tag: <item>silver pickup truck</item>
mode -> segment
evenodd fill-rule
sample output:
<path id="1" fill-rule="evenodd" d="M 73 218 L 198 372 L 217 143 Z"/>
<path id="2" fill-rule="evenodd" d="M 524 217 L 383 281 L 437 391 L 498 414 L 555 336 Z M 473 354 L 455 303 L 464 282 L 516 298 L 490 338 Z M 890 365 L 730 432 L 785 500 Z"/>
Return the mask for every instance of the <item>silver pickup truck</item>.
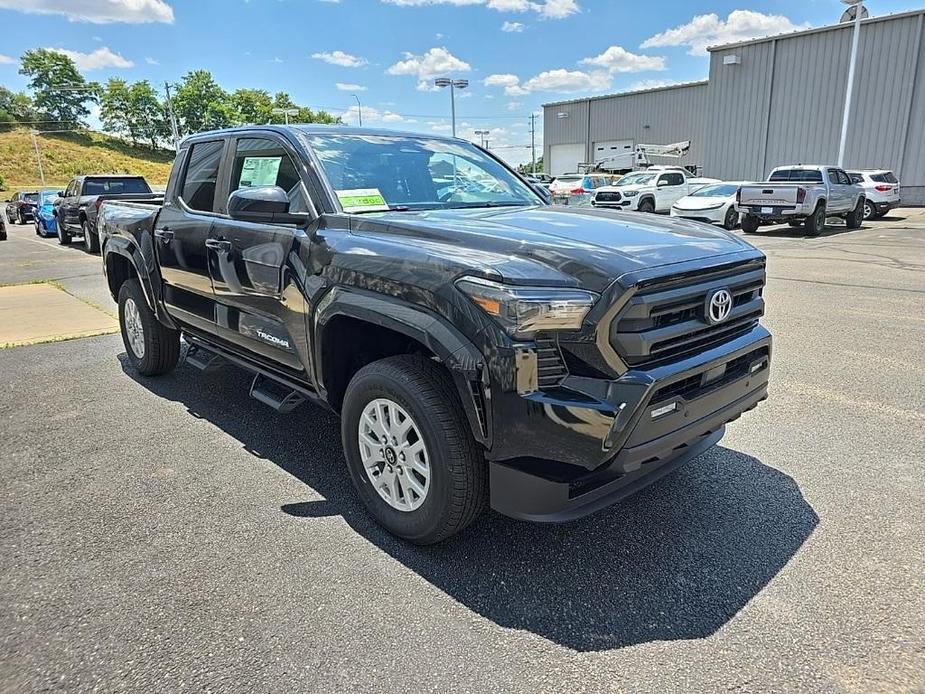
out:
<path id="1" fill-rule="evenodd" d="M 863 220 L 865 197 L 863 187 L 853 183 L 846 172 L 838 167 L 814 165 L 780 166 L 772 170 L 767 182 L 744 185 L 739 188 L 736 200 L 736 208 L 742 215 L 742 228 L 745 233 L 754 233 L 761 223 L 774 223 L 787 222 L 794 227 L 804 224 L 808 235 L 817 236 L 824 230 L 826 217 L 835 216 L 843 217 L 849 230 L 859 228 Z"/>

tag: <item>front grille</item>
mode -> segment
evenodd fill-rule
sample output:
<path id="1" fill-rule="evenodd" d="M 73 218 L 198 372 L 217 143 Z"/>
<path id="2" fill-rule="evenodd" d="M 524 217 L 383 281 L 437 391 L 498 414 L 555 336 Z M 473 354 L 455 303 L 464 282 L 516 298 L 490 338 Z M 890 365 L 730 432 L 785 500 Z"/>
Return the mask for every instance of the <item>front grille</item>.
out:
<path id="1" fill-rule="evenodd" d="M 544 336 L 538 336 L 536 340 L 537 354 L 538 385 L 540 389 L 556 387 L 568 374 L 559 347 L 555 339 Z"/>
<path id="2" fill-rule="evenodd" d="M 705 271 L 647 281 L 636 286 L 636 292 L 611 325 L 611 344 L 624 361 L 631 366 L 649 366 L 678 358 L 732 339 L 750 330 L 764 313 L 763 289 L 765 282 L 765 269 L 763 260 L 712 269 Z M 720 288 L 727 288 L 733 296 L 733 306 L 729 317 L 719 324 L 709 325 L 705 314 L 707 297 Z"/>
<path id="3" fill-rule="evenodd" d="M 748 374 L 750 365 L 763 358 L 767 358 L 769 354 L 769 348 L 765 347 L 745 354 L 726 363 L 722 375 L 711 380 L 707 380 L 707 372 L 699 373 L 681 380 L 662 387 L 656 391 L 651 400 L 652 405 L 676 398 L 683 398 L 688 401 L 706 394 Z"/>
<path id="4" fill-rule="evenodd" d="M 595 198 L 596 202 L 601 203 L 615 203 L 619 202 L 622 198 L 621 193 L 615 192 L 601 191 L 596 194 Z"/>

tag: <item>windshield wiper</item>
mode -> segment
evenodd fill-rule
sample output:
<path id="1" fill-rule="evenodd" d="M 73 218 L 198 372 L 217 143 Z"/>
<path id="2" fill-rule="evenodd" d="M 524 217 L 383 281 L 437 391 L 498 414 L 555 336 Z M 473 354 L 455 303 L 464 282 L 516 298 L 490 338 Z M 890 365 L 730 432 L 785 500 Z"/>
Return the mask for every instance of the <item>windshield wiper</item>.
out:
<path id="1" fill-rule="evenodd" d="M 404 205 L 391 205 L 387 210 L 379 209 L 361 210 L 357 210 L 351 213 L 354 214 L 367 214 L 379 212 L 391 211 L 404 212 L 409 211 L 413 211 L 411 207 Z"/>
<path id="2" fill-rule="evenodd" d="M 530 203 L 522 202 L 509 202 L 486 201 L 482 202 L 460 203 L 447 205 L 444 209 L 459 209 L 482 208 L 513 207 L 526 207 L 531 206 Z"/>

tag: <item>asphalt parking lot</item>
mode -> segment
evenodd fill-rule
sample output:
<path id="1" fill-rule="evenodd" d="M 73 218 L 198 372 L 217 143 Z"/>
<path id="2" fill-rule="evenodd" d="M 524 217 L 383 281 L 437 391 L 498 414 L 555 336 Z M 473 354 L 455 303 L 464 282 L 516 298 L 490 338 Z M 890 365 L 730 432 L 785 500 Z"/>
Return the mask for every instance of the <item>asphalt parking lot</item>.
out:
<path id="1" fill-rule="evenodd" d="M 541 527 L 488 514 L 460 536 L 430 549 L 407 546 L 381 531 L 359 507 L 344 467 L 336 418 L 308 405 L 285 417 L 247 397 L 247 376 L 234 370 L 205 375 L 185 365 L 160 380 L 131 373 L 118 334 L 0 350 L 0 504 L 0 691 L 439 692 L 706 692 L 710 691 L 925 692 L 925 224 L 925 210 L 898 210 L 855 231 L 834 227 L 815 240 L 778 227 L 750 238 L 770 256 L 766 323 L 775 334 L 771 398 L 730 427 L 721 446 L 620 505 L 573 524 Z M 0 243 L 0 284 L 56 279 L 65 292 L 112 312 L 97 256 L 35 237 L 31 227 L 10 227 L 10 240 Z"/>

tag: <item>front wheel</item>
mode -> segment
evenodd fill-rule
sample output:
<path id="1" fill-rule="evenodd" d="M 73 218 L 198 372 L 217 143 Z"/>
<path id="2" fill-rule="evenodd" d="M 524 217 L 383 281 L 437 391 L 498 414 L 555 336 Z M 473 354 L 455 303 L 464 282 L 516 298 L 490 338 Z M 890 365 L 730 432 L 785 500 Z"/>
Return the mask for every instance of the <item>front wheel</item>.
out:
<path id="1" fill-rule="evenodd" d="M 178 362 L 180 346 L 180 333 L 160 323 L 148 305 L 141 286 L 137 279 L 130 279 L 123 283 L 119 293 L 119 315 L 121 332 L 128 357 L 134 368 L 143 376 L 157 376 L 172 371 Z"/>
<path id="2" fill-rule="evenodd" d="M 725 229 L 730 231 L 736 228 L 739 223 L 739 214 L 734 207 L 730 206 L 725 215 L 723 225 Z"/>
<path id="3" fill-rule="evenodd" d="M 749 234 L 755 233 L 758 229 L 760 224 L 759 219 L 755 216 L 747 213 L 743 218 L 741 224 L 743 232 Z"/>
<path id="4" fill-rule="evenodd" d="M 647 199 L 640 202 L 638 207 L 638 211 L 642 213 L 655 213 L 654 201 Z"/>
<path id="5" fill-rule="evenodd" d="M 448 374 L 434 362 L 421 356 L 403 355 L 381 360 L 363 367 L 350 382 L 345 396 L 342 414 L 342 441 L 352 481 L 363 503 L 374 518 L 393 534 L 416 544 L 433 544 L 449 537 L 465 528 L 485 507 L 487 492 L 487 469 L 483 456 L 471 434 L 453 383 Z"/>
<path id="6" fill-rule="evenodd" d="M 865 200 L 864 207 L 864 220 L 871 220 L 876 218 L 879 216 L 876 208 L 874 204 L 869 200 Z"/>

